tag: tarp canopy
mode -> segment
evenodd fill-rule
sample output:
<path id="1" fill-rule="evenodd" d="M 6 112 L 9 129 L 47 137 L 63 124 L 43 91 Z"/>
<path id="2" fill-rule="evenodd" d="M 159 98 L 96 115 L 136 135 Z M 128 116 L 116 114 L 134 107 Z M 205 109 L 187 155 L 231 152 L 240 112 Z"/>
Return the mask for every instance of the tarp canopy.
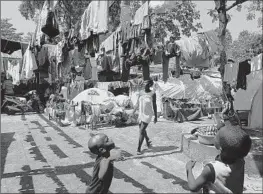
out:
<path id="1" fill-rule="evenodd" d="M 16 51 L 15 51 L 11 54 L 9 54 L 1 52 L 1 58 L 5 58 L 16 59 L 22 59 L 22 54 L 21 49 Z"/>
<path id="2" fill-rule="evenodd" d="M 27 49 L 28 45 L 27 43 L 18 42 L 5 39 L 2 39 L 1 37 L 1 52 L 9 54 L 11 54 L 16 51 L 18 50 L 22 50 L 22 54 L 24 54 L 26 49 Z"/>
<path id="3" fill-rule="evenodd" d="M 206 75 L 202 75 L 200 79 L 191 80 L 189 75 L 183 75 L 178 79 L 174 78 L 170 78 L 167 83 L 161 82 L 157 82 L 158 87 L 163 98 L 164 97 L 173 99 L 177 99 L 204 100 L 208 100 L 214 97 L 218 97 L 221 95 L 222 87 L 221 80 L 220 78 L 216 78 L 210 77 Z"/>
<path id="4" fill-rule="evenodd" d="M 71 100 L 75 103 L 76 103 L 80 104 L 82 100 L 83 101 L 92 102 L 94 104 L 102 104 L 107 98 L 114 97 L 114 95 L 110 92 L 96 88 L 92 88 L 85 90 L 80 93 L 73 99 Z"/>

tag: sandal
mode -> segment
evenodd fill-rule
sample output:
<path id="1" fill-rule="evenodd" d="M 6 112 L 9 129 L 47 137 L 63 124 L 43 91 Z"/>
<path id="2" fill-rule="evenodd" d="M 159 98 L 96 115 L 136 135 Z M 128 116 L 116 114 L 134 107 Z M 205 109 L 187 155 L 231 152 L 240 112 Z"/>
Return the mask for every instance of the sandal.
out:
<path id="1" fill-rule="evenodd" d="M 142 155 L 142 152 L 141 151 L 137 151 L 137 155 Z"/>

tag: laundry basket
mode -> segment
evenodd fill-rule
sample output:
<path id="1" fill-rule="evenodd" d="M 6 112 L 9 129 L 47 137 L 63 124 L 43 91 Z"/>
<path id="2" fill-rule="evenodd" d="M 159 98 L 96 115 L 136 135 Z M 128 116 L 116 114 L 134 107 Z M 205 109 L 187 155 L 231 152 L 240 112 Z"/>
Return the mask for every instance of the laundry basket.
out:
<path id="1" fill-rule="evenodd" d="M 199 143 L 206 145 L 214 145 L 215 141 L 215 135 L 205 135 L 199 134 L 198 137 Z"/>

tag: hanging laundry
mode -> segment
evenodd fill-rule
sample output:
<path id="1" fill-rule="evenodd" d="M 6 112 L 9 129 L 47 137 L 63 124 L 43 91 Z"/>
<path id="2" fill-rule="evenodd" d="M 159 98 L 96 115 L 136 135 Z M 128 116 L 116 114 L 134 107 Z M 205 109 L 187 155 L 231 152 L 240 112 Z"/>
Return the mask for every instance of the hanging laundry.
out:
<path id="1" fill-rule="evenodd" d="M 227 64 L 225 65 L 224 78 L 224 82 L 226 82 L 232 86 L 236 85 L 237 81 L 237 78 L 239 69 L 239 65 L 233 61 L 232 60 L 228 60 Z"/>
<path id="2" fill-rule="evenodd" d="M 30 47 L 27 48 L 29 49 L 27 49 L 23 59 L 23 63 L 21 73 L 21 79 L 30 79 L 34 76 L 34 72 L 32 72 L 38 68 L 38 67 L 36 63 L 35 55 L 34 55 L 30 49 Z"/>
<path id="3" fill-rule="evenodd" d="M 94 80 L 98 80 L 98 75 L 97 62 L 95 57 L 92 57 L 88 60 L 90 60 L 90 62 L 92 69 L 92 78 L 90 79 Z"/>
<path id="4" fill-rule="evenodd" d="M 145 16 L 148 16 L 149 12 L 149 3 L 148 1 L 146 2 L 137 10 L 135 14 L 134 19 L 133 25 L 139 25 L 143 23 Z"/>
<path id="5" fill-rule="evenodd" d="M 112 33 L 109 37 L 102 42 L 100 46 L 100 50 L 102 48 L 105 48 L 105 52 L 113 51 L 114 49 L 114 33 Z"/>
<path id="6" fill-rule="evenodd" d="M 163 73 L 163 81 L 166 82 L 169 77 L 168 73 L 169 65 L 169 57 L 165 55 L 165 53 L 164 51 L 162 55 L 162 59 Z"/>
<path id="7" fill-rule="evenodd" d="M 211 31 L 204 32 L 204 34 L 207 39 L 209 46 L 209 51 L 211 55 L 212 53 L 212 55 L 216 53 L 220 47 L 220 41 L 218 36 L 214 30 L 209 30 Z"/>
<path id="8" fill-rule="evenodd" d="M 8 70 L 7 72 L 10 78 L 12 78 L 12 84 L 15 85 L 19 85 L 20 81 L 20 72 L 19 74 L 20 66 L 20 60 L 18 59 L 9 59 L 8 62 Z"/>
<path id="9" fill-rule="evenodd" d="M 58 76 L 57 76 L 56 57 L 52 57 L 48 60 L 50 61 L 49 70 L 49 74 L 51 77 L 51 83 L 54 83 L 56 79 Z"/>
<path id="10" fill-rule="evenodd" d="M 83 73 L 83 77 L 86 79 L 84 80 L 88 80 L 92 78 L 92 70 L 91 63 L 89 58 L 87 58 L 86 61 L 85 68 L 84 66 Z"/>
<path id="11" fill-rule="evenodd" d="M 44 38 L 42 38 L 44 34 L 41 29 L 45 23 L 46 21 L 49 9 L 49 2 L 47 1 L 45 1 L 41 10 L 40 10 L 38 19 L 37 24 L 35 35 L 35 38 L 34 36 L 35 41 L 34 41 L 37 45 L 41 45 L 45 43 L 41 40 Z"/>
<path id="12" fill-rule="evenodd" d="M 251 72 L 258 71 L 262 69 L 262 53 L 258 55 L 257 56 L 252 58 L 251 63 Z"/>
<path id="13" fill-rule="evenodd" d="M 41 47 L 41 49 L 37 54 L 37 58 L 38 64 L 39 66 L 43 66 L 47 64 L 45 63 L 48 63 L 49 59 L 48 58 L 48 48 L 46 47 Z"/>
<path id="14" fill-rule="evenodd" d="M 246 90 L 247 86 L 247 79 L 246 77 L 249 73 L 250 75 L 251 69 L 251 65 L 250 67 L 251 60 L 246 60 L 244 61 L 240 63 L 239 62 L 239 67 L 237 79 L 237 84 L 236 89 L 242 88 L 240 89 Z"/>
<path id="15" fill-rule="evenodd" d="M 62 63 L 64 60 L 63 52 L 62 51 L 64 43 L 61 41 L 56 45 L 56 51 L 57 61 L 58 63 Z"/>
<path id="16" fill-rule="evenodd" d="M 115 56 L 114 55 L 112 60 L 113 62 L 113 69 L 112 70 L 116 72 L 120 72 L 121 71 L 120 64 L 120 58 L 118 53 L 116 51 Z"/>
<path id="17" fill-rule="evenodd" d="M 98 82 L 97 85 L 98 89 L 104 90 L 108 91 L 109 87 L 109 85 L 112 83 L 110 82 Z"/>
<path id="18" fill-rule="evenodd" d="M 125 60 L 123 64 L 122 71 L 121 81 L 126 82 L 129 80 L 130 74 L 130 62 L 127 60 Z"/>
<path id="19" fill-rule="evenodd" d="M 82 16 L 81 21 L 80 35 L 82 40 L 84 40 L 88 38 L 93 34 L 100 34 L 108 32 L 108 21 L 109 5 L 109 1 L 92 1 L 87 8 Z"/>
<path id="20" fill-rule="evenodd" d="M 101 65 L 103 71 L 109 71 L 113 69 L 113 67 L 112 58 L 109 56 L 105 55 L 101 57 L 101 61 L 100 65 Z"/>
<path id="21" fill-rule="evenodd" d="M 47 15 L 47 18 L 44 26 L 41 28 L 42 32 L 49 36 L 51 38 L 55 37 L 55 36 L 59 35 L 59 29 L 56 16 L 54 12 L 53 11 L 49 11 Z"/>
<path id="22" fill-rule="evenodd" d="M 75 49 L 70 51 L 71 65 L 74 66 L 79 66 L 84 67 L 85 65 L 85 49 L 82 49 L 80 53 L 79 50 L 77 46 L 74 48 Z"/>

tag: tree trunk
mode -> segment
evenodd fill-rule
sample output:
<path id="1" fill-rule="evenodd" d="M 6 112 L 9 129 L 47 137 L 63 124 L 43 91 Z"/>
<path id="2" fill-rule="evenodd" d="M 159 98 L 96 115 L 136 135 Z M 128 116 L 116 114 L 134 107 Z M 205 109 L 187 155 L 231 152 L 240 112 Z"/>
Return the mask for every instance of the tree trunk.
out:
<path id="1" fill-rule="evenodd" d="M 225 70 L 225 66 L 227 62 L 226 47 L 226 28 L 228 23 L 226 7 L 226 0 L 214 0 L 215 2 L 217 12 L 218 10 L 219 22 L 219 35 L 221 43 L 220 54 L 220 72 L 222 80 L 222 91 L 225 98 L 227 94 L 226 91 L 226 84 L 223 82 Z"/>

